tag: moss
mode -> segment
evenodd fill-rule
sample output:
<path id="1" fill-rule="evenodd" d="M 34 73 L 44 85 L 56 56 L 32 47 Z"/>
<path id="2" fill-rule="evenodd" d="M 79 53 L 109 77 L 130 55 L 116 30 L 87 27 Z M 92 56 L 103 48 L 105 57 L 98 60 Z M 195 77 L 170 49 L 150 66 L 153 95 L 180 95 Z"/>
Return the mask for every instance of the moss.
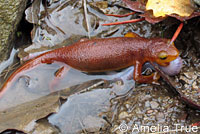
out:
<path id="1" fill-rule="evenodd" d="M 6 1 L 4 0 L 0 0 L 0 55 L 0 61 L 4 60 L 4 59 L 8 58 L 10 50 L 11 50 L 14 37 L 17 27 L 22 17 L 26 4 L 27 0 L 10 0 Z"/>

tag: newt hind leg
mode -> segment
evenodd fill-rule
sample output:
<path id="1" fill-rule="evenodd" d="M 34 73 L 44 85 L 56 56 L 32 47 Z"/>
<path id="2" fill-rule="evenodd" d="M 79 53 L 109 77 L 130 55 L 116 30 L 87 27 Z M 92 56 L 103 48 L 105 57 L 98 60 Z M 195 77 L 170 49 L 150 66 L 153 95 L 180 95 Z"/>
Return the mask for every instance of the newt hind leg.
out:
<path id="1" fill-rule="evenodd" d="M 157 82 L 160 77 L 158 73 L 157 72 L 153 73 L 150 75 L 146 76 L 142 75 L 142 68 L 143 64 L 141 62 L 137 61 L 136 62 L 136 63 L 133 76 L 134 76 L 134 80 L 140 83 L 149 83 L 158 84 L 158 82 Z"/>
<path id="2" fill-rule="evenodd" d="M 63 66 L 56 71 L 55 73 L 55 77 L 49 84 L 49 88 L 51 92 L 54 92 L 55 90 L 55 88 L 58 83 L 67 73 L 71 68 L 69 66 L 65 65 Z"/>

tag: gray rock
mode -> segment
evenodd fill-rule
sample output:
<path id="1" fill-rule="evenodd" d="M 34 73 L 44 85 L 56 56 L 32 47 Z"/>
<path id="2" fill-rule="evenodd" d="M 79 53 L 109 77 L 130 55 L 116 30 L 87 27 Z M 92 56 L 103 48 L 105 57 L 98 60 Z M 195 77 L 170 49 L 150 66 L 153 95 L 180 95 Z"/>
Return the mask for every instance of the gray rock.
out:
<path id="1" fill-rule="evenodd" d="M 15 33 L 18 25 L 22 17 L 23 13 L 25 9 L 27 0 L 0 0 L 0 51 L 1 55 L 0 57 L 0 61 L 4 60 L 9 57 L 9 53 L 11 50 L 12 46 L 12 42 L 14 38 Z"/>
<path id="2" fill-rule="evenodd" d="M 94 117 L 89 115 L 89 116 L 86 117 L 83 121 L 84 128 L 87 132 L 91 133 L 89 132 L 93 133 L 91 132 L 96 132 L 100 131 L 100 130 L 104 125 L 106 122 L 106 121 L 101 118 L 97 117 Z"/>

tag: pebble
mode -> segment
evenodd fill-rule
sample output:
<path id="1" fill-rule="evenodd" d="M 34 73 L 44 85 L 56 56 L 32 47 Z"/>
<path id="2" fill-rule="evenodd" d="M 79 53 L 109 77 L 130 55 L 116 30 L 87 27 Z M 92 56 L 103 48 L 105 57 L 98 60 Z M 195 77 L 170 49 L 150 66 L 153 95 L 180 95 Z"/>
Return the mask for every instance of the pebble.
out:
<path id="1" fill-rule="evenodd" d="M 184 88 L 187 89 L 191 88 L 190 87 L 188 84 L 184 84 Z"/>
<path id="2" fill-rule="evenodd" d="M 148 114 L 150 114 L 154 112 L 154 110 L 150 109 L 152 110 L 148 110 L 147 113 Z"/>
<path id="3" fill-rule="evenodd" d="M 163 120 L 165 117 L 164 113 L 158 112 L 160 113 L 156 114 L 156 118 L 159 122 L 159 120 Z"/>
<path id="4" fill-rule="evenodd" d="M 151 101 L 150 104 L 152 109 L 154 109 L 158 108 L 159 104 L 157 102 L 153 101 Z"/>
<path id="5" fill-rule="evenodd" d="M 118 131 L 117 129 L 116 134 L 124 134 L 124 132 L 119 130 Z"/>
<path id="6" fill-rule="evenodd" d="M 130 109 L 130 104 L 127 103 L 126 105 L 125 103 L 125 107 L 128 109 Z"/>
<path id="7" fill-rule="evenodd" d="M 186 73 L 182 73 L 189 79 L 192 79 L 195 75 L 194 76 L 194 72 L 184 72 Z"/>
<path id="8" fill-rule="evenodd" d="M 192 84 L 193 80 L 189 80 L 188 78 L 184 76 L 180 76 L 180 80 L 182 80 L 186 82 L 188 84 Z"/>
<path id="9" fill-rule="evenodd" d="M 123 111 L 119 114 L 118 118 L 121 119 L 123 119 L 131 116 L 125 111 Z"/>
<path id="10" fill-rule="evenodd" d="M 150 107 L 150 102 L 148 101 L 145 102 L 145 107 Z"/>
<path id="11" fill-rule="evenodd" d="M 195 89 L 196 89 L 200 88 L 200 87 L 197 86 L 197 82 L 195 80 L 192 85 L 192 88 Z"/>

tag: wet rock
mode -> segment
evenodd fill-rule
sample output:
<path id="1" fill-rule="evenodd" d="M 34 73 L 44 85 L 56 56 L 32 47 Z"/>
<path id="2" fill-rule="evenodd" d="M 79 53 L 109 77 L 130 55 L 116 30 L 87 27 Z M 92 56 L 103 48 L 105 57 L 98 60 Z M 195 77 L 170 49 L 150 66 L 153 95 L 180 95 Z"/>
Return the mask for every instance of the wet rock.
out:
<path id="1" fill-rule="evenodd" d="M 6 1 L 8 0 L 0 0 L 0 51 L 1 55 L 0 57 L 0 61 L 4 60 L 7 58 L 12 46 L 12 42 L 14 38 L 15 33 L 18 25 L 22 17 L 22 15 L 24 11 L 26 4 L 27 0 L 12 0 Z"/>
<path id="2" fill-rule="evenodd" d="M 32 130 L 33 130 L 36 124 L 36 120 L 43 118 L 47 116 L 51 113 L 54 113 L 58 111 L 60 105 L 59 96 L 57 93 L 52 93 L 52 94 L 33 101 L 27 102 L 17 106 L 1 111 L 0 112 L 0 133 L 8 129 L 14 129 L 23 131 L 28 133 Z"/>
<path id="3" fill-rule="evenodd" d="M 28 133 L 37 134 L 55 134 L 59 133 L 59 131 L 56 127 L 49 124 L 47 120 L 43 119 L 40 120 L 36 122 L 38 123 L 35 125 L 33 130 Z"/>
<path id="4" fill-rule="evenodd" d="M 91 116 L 87 116 L 83 121 L 83 125 L 86 131 L 89 132 L 97 132 L 103 127 L 106 122 L 106 121 L 101 118 Z"/>

